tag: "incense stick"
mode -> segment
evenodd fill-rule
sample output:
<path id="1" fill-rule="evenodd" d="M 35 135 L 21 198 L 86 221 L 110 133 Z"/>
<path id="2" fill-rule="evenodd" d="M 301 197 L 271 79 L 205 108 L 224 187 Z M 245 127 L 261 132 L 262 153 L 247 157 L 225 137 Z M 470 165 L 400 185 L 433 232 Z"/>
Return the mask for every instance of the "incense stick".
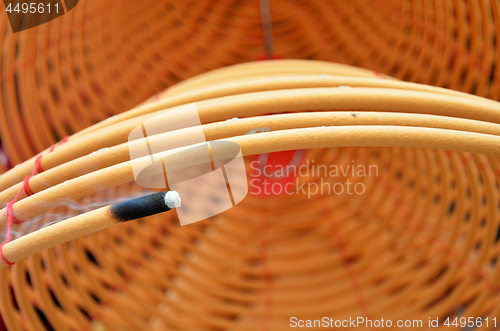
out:
<path id="1" fill-rule="evenodd" d="M 13 241 L 4 244 L 0 252 L 0 269 L 41 251 L 83 236 L 91 234 L 119 224 L 125 222 L 161 213 L 181 206 L 181 200 L 179 194 L 175 191 L 169 191 L 167 192 L 160 192 L 118 203 L 113 205 L 107 206 L 73 217 L 26 235 Z"/>

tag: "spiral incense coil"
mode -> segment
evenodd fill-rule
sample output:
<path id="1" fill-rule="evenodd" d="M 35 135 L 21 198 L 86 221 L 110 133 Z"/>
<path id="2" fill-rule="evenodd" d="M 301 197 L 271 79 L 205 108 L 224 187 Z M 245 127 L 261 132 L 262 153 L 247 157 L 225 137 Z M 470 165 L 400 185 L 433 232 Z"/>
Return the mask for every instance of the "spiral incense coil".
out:
<path id="1" fill-rule="evenodd" d="M 305 321 L 330 316 L 340 320 L 361 316 L 373 320 L 422 320 L 427 324 L 428 318 L 469 317 L 493 318 L 500 314 L 500 267 L 497 261 L 500 251 L 497 234 L 499 228 L 500 106 L 496 101 L 448 89 L 399 81 L 367 70 L 327 62 L 296 60 L 274 60 L 241 64 L 211 71 L 178 84 L 128 111 L 83 130 L 0 176 L 0 201 L 5 204 L 11 201 L 11 213 L 5 208 L 0 211 L 0 229 L 5 235 L 10 215 L 22 224 L 10 224 L 16 235 L 2 247 L 3 264 L 16 263 L 0 270 L 0 311 L 9 330 L 73 330 L 257 330 L 288 330 L 293 316 Z M 376 166 L 376 176 L 346 175 L 354 184 L 363 184 L 363 194 L 302 192 L 266 195 L 250 194 L 238 205 L 207 220 L 180 227 L 174 213 L 161 214 L 100 230 L 95 210 L 79 212 L 66 205 L 52 207 L 59 200 L 108 205 L 118 196 L 141 194 L 131 168 L 128 137 L 131 130 L 162 113 L 182 116 L 183 106 L 195 103 L 207 142 L 222 140 L 237 143 L 246 159 L 248 180 L 255 179 L 253 156 L 290 150 L 306 150 L 300 164 L 315 172 L 319 165 L 353 165 Z M 313 175 L 297 176 L 297 187 L 339 183 L 338 177 Z M 191 127 L 148 137 L 152 139 L 172 139 L 192 134 Z M 48 227 L 31 226 L 30 220 L 42 217 L 42 224 L 48 224 L 56 213 L 70 217 Z M 86 236 L 74 239 L 79 225 Z"/>

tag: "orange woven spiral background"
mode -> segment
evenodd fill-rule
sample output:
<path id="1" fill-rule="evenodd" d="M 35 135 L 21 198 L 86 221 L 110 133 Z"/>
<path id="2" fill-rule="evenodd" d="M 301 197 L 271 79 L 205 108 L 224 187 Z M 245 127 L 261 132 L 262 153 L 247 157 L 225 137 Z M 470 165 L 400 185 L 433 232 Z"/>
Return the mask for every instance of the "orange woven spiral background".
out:
<path id="1" fill-rule="evenodd" d="M 490 212 L 480 200 L 495 190 L 496 180 L 485 185 L 478 174 L 492 175 L 480 166 L 487 162 L 485 156 L 448 154 L 443 151 L 400 149 L 341 148 L 308 150 L 309 157 L 346 164 L 352 159 L 380 164 L 382 181 L 388 182 L 385 193 L 412 182 L 422 183 L 422 194 L 387 194 L 386 204 L 380 203 L 379 214 L 392 221 L 370 223 L 370 215 L 360 215 L 355 222 L 349 222 L 349 215 L 362 206 L 362 201 L 351 201 L 346 195 L 333 202 L 319 198 L 297 212 L 292 209 L 297 200 L 278 197 L 265 203 L 254 200 L 223 215 L 218 224 L 198 223 L 185 228 L 176 227 L 174 218 L 133 222 L 51 249 L 0 271 L 0 311 L 10 330 L 160 330 L 167 325 L 173 330 L 284 330 L 282 321 L 298 312 L 314 315 L 313 309 L 324 313 L 340 311 L 340 316 L 371 315 L 373 311 L 387 313 L 404 306 L 400 315 L 421 317 L 436 314 L 457 314 L 472 301 L 476 306 L 470 309 L 477 314 L 498 313 L 498 281 L 478 271 L 482 266 L 464 259 L 461 250 L 448 250 L 448 240 L 459 242 L 472 231 L 473 235 L 460 248 L 467 249 L 495 238 L 490 230 L 468 222 L 455 229 L 454 201 L 464 199 L 462 212 L 478 222 Z M 0 97 L 0 174 L 34 156 L 65 137 L 129 109 L 174 84 L 213 69 L 266 58 L 259 0 L 179 1 L 83 0 L 72 10 L 54 21 L 13 35 L 6 13 L 0 5 L 1 82 Z M 338 0 L 270 0 L 274 57 L 319 60 L 349 64 L 408 81 L 449 88 L 500 101 L 500 3 L 496 0 L 406 0 Z M 439 215 L 438 202 L 450 209 L 450 216 L 442 223 L 432 218 L 426 226 L 417 222 L 402 228 L 395 220 L 422 216 L 408 213 L 422 208 L 422 215 Z M 391 268 L 365 257 L 388 248 L 415 255 L 416 264 L 398 263 L 402 257 L 391 251 L 384 257 L 395 261 Z M 443 168 L 458 168 L 450 177 L 439 177 L 451 188 L 449 194 L 425 190 L 425 185 L 444 173 Z M 457 232 L 440 238 L 429 253 L 419 233 L 431 238 L 441 231 Z M 480 263 L 493 264 L 500 253 L 500 246 L 495 244 Z M 335 250 L 333 260 L 305 259 Z M 294 268 L 294 260 L 304 264 L 311 281 Z M 239 255 L 231 251 L 253 242 L 252 248 Z M 300 240 L 284 236 L 298 231 L 309 234 Z M 104 201 L 113 197 L 113 189 L 95 197 Z M 377 294 L 395 293 L 390 300 Z M 422 168 L 409 169 L 407 165 L 416 163 Z M 455 298 L 445 295 L 458 288 Z M 473 191 L 464 198 L 460 194 L 468 189 Z M 115 189 L 132 191 L 131 185 Z M 401 279 L 387 281 L 396 273 Z M 176 291 L 170 291 L 176 278 Z"/>

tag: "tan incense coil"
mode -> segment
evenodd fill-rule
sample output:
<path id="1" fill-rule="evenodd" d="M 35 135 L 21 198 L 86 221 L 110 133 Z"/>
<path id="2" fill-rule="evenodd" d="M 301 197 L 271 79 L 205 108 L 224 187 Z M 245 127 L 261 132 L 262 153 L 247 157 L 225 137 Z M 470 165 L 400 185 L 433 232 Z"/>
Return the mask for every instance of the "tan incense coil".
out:
<path id="1" fill-rule="evenodd" d="M 37 232 L 15 239 L 2 247 L 5 257 L 16 265 L 0 270 L 0 309 L 9 330 L 56 328 L 62 330 L 162 330 L 166 329 L 283 330 L 290 328 L 290 318 L 320 319 L 326 315 L 335 319 L 356 318 L 428 321 L 428 317 L 494 317 L 499 315 L 499 275 L 497 234 L 499 223 L 497 179 L 500 173 L 500 107 L 497 102 L 451 90 L 399 81 L 365 70 L 331 63 L 295 60 L 274 60 L 246 64 L 220 69 L 180 83 L 134 109 L 81 131 L 42 155 L 40 165 L 43 171 L 28 180 L 32 195 L 21 194 L 12 209 L 18 220 L 51 214 L 50 202 L 61 198 L 107 202 L 120 194 L 137 192 L 129 161 L 127 136 L 132 128 L 164 111 L 175 112 L 182 105 L 195 102 L 207 141 L 222 139 L 238 143 L 247 159 L 247 173 L 252 180 L 252 155 L 305 148 L 303 163 L 312 171 L 314 165 L 376 165 L 377 173 L 370 176 L 346 175 L 352 182 L 364 184 L 364 194 L 313 194 L 300 192 L 265 197 L 249 194 L 241 204 L 213 218 L 180 228 L 173 212 L 131 222 L 67 242 L 66 226 L 72 219 L 57 224 L 49 240 L 37 241 Z M 23 186 L 23 179 L 31 174 L 37 157 L 0 176 L 1 202 L 10 201 Z M 339 177 L 311 175 L 296 177 L 307 186 L 338 183 Z M 0 212 L 0 226 L 4 231 L 7 220 L 5 209 Z M 72 212 L 59 206 L 58 213 Z M 81 215 L 92 221 L 91 213 Z M 254 131 L 266 127 L 269 131 Z"/>

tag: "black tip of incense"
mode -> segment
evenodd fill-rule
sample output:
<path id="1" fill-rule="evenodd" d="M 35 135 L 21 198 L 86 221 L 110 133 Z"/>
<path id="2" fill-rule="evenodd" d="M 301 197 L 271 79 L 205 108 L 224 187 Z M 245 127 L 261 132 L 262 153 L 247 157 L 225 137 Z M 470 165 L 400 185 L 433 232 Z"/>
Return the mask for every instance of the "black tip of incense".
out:
<path id="1" fill-rule="evenodd" d="M 111 213 L 118 222 L 124 222 L 153 215 L 171 210 L 173 208 L 180 206 L 180 199 L 177 192 L 160 192 L 137 198 L 121 202 L 116 204 L 111 207 Z M 172 195 L 174 196 L 172 201 Z"/>

